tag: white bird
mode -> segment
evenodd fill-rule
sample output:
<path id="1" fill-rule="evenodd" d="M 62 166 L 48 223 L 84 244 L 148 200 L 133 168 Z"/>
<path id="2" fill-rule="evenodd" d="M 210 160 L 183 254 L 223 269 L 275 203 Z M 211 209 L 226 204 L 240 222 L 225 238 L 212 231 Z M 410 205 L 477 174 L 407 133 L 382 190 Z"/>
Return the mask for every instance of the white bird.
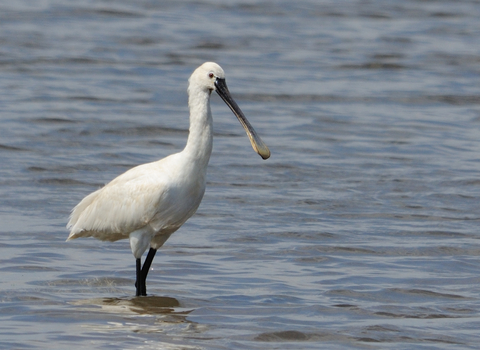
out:
<path id="1" fill-rule="evenodd" d="M 146 278 L 156 252 L 174 232 L 180 228 L 196 211 L 199 206 L 205 192 L 207 167 L 212 150 L 213 135 L 210 96 L 212 91 L 216 91 L 237 117 L 250 139 L 253 149 L 264 159 L 269 158 L 271 152 L 256 133 L 230 94 L 226 84 L 224 71 L 217 63 L 206 62 L 195 70 L 189 80 L 188 93 L 189 97 L 190 121 L 188 140 L 183 151 L 166 157 L 158 161 L 137 166 L 125 172 L 100 189 L 88 195 L 72 210 L 67 227 L 71 231 L 66 241 L 82 237 L 92 237 L 105 241 L 115 241 L 129 238 L 132 253 L 136 259 L 136 296 L 146 295 Z M 141 260 L 142 254 L 150 247 L 142 268 Z"/>

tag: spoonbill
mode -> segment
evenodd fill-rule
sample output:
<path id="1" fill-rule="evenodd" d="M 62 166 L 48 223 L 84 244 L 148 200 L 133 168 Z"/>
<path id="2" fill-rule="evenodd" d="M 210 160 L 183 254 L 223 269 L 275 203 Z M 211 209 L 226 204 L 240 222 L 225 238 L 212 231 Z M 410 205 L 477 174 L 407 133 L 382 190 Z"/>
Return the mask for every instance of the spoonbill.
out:
<path id="1" fill-rule="evenodd" d="M 146 279 L 156 252 L 174 232 L 178 230 L 197 210 L 205 192 L 207 167 L 212 150 L 213 135 L 210 102 L 211 92 L 215 90 L 236 116 L 244 128 L 255 151 L 264 159 L 269 159 L 270 151 L 255 131 L 230 94 L 226 84 L 224 71 L 218 64 L 208 61 L 196 69 L 189 79 L 188 94 L 188 102 L 190 113 L 190 123 L 188 139 L 185 147 L 181 152 L 173 154 L 157 161 L 137 166 L 118 176 L 102 188 L 88 195 L 72 210 L 67 226 L 70 232 L 67 241 L 82 237 L 92 237 L 105 241 L 115 241 L 128 238 L 132 252 L 136 260 L 136 296 L 146 296 Z M 150 248 L 142 266 L 140 257 Z"/>

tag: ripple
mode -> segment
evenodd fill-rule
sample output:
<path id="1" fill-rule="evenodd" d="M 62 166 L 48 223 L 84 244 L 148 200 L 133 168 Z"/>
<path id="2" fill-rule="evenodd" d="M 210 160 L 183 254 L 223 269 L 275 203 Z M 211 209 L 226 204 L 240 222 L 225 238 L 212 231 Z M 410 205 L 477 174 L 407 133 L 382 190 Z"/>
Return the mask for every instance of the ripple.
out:
<path id="1" fill-rule="evenodd" d="M 361 64 L 347 64 L 338 66 L 338 69 L 371 69 L 378 70 L 376 69 L 389 70 L 411 69 L 413 68 L 405 65 L 393 63 L 380 62 L 376 61 L 378 62 L 369 62 Z"/>
<path id="2" fill-rule="evenodd" d="M 12 146 L 1 144 L 0 145 L 0 151 L 19 151 L 21 152 L 28 151 L 28 149 L 19 147 Z"/>
<path id="3" fill-rule="evenodd" d="M 315 335 L 310 335 L 303 333 L 299 331 L 291 330 L 286 331 L 266 333 L 259 334 L 254 339 L 258 341 L 270 342 L 287 341 L 287 342 L 296 341 L 307 341 L 312 339 Z"/>
<path id="4" fill-rule="evenodd" d="M 38 183 L 42 184 L 51 185 L 72 186 L 81 186 L 88 185 L 88 183 L 87 182 L 79 181 L 74 179 L 64 178 L 46 178 L 44 179 L 40 179 L 39 178 Z"/>
<path id="5" fill-rule="evenodd" d="M 409 294 L 427 297 L 430 298 L 437 298 L 458 299 L 470 299 L 460 295 L 452 294 L 439 293 L 427 290 L 417 289 L 406 289 L 392 288 L 391 291 L 394 292 Z"/>

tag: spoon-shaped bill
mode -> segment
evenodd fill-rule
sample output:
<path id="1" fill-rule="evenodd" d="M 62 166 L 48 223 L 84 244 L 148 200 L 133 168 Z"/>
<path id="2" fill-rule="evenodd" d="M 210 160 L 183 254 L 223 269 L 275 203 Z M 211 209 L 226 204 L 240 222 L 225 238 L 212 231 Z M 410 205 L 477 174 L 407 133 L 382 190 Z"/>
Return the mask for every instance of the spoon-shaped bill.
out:
<path id="1" fill-rule="evenodd" d="M 257 134 L 237 104 L 233 99 L 230 94 L 226 84 L 225 79 L 217 78 L 215 82 L 216 90 L 218 94 L 224 101 L 229 107 L 236 116 L 244 128 L 246 133 L 250 140 L 252 146 L 255 151 L 264 159 L 268 159 L 270 156 L 270 151 L 265 144 Z"/>

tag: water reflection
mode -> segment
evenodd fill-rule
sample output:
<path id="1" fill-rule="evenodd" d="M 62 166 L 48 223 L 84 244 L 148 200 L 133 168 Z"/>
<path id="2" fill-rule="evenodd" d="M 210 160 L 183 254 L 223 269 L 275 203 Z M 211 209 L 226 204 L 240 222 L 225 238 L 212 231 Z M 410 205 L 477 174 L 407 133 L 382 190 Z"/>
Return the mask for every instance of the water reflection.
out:
<path id="1" fill-rule="evenodd" d="M 90 307 L 100 307 L 101 310 L 107 312 L 123 314 L 127 313 L 145 315 L 177 315 L 182 322 L 186 321 L 186 317 L 192 310 L 175 311 L 180 307 L 180 302 L 175 298 L 160 296 L 145 296 L 143 297 L 121 298 L 112 298 L 108 297 L 104 298 L 97 298 L 81 300 L 70 303 L 77 306 Z"/>

